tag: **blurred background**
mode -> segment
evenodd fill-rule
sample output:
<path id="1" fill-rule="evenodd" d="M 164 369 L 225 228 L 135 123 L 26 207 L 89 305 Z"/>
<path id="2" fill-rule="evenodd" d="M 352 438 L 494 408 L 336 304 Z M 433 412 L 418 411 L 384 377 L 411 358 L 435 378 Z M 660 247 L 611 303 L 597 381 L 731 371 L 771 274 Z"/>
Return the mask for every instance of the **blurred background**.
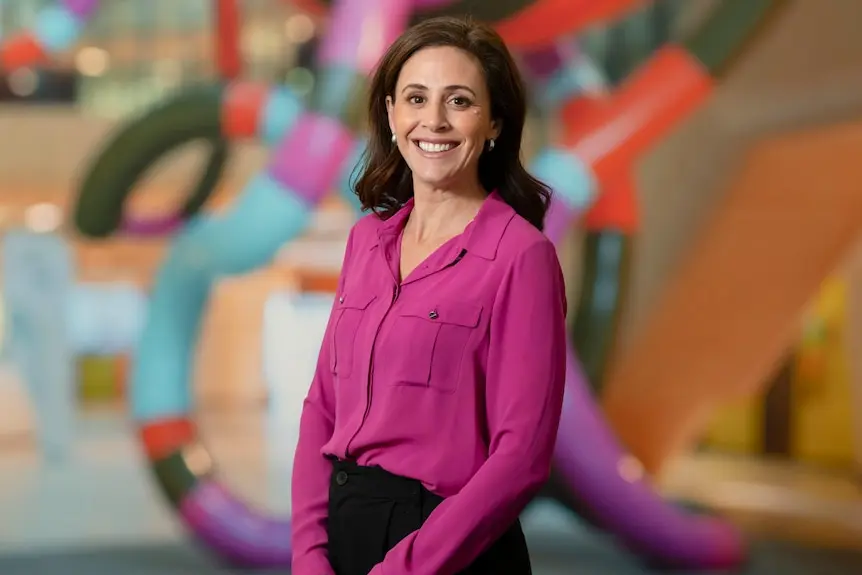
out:
<path id="1" fill-rule="evenodd" d="M 862 362 L 862 274 L 862 35 L 862 4 L 843 0 L 687 0 L 571 2 L 565 23 L 546 21 L 550 1 L 464 1 L 414 10 L 413 20 L 438 12 L 469 13 L 498 25 L 529 78 L 532 102 L 524 159 L 573 199 L 557 241 L 570 291 L 571 342 L 583 368 L 584 407 L 597 416 L 594 428 L 572 423 L 585 434 L 560 440 L 588 472 L 619 489 L 603 494 L 561 473 L 524 515 L 538 573 L 644 573 L 679 564 L 690 572 L 851 574 L 862 572 Z M 77 1 L 9 0 L 0 3 L 0 291 L 0 574 L 230 572 L 218 543 L 191 524 L 139 431 L 145 425 L 132 388 L 148 384 L 159 354 L 139 352 L 153 316 L 186 305 L 167 289 L 169 254 L 195 220 L 218 220 L 257 180 L 290 128 L 273 135 L 261 101 L 282 89 L 290 105 L 314 107 L 329 71 L 317 56 L 344 0 L 147 0 Z M 148 334 L 188 353 L 191 373 L 180 390 L 152 384 L 172 397 L 189 395 L 183 419 L 197 423 L 195 438 L 172 439 L 174 447 L 206 445 L 204 471 L 198 472 L 185 451 L 185 467 L 200 485 L 217 476 L 262 531 L 270 514 L 289 518 L 290 476 L 301 402 L 310 381 L 349 229 L 358 216 L 343 184 L 336 180 L 259 263 L 204 273 L 210 289 L 194 292 L 203 311 L 200 330 Z M 229 156 L 200 212 L 172 225 L 131 225 L 177 213 L 219 141 L 229 143 Z M 215 86 L 228 105 L 201 129 L 157 110 L 205 86 Z M 690 524 L 706 517 L 739 534 L 742 556 L 713 550 L 719 537 Z M 538 161 L 558 150 L 594 176 L 591 189 L 574 182 L 565 165 Z M 156 120 L 192 134 L 181 142 L 151 127 Z M 258 223 L 249 215 L 235 237 L 255 236 Z M 256 562 L 243 555 L 238 571 Z M 332 115 L 351 127 L 349 114 Z M 119 196 L 134 187 L 123 208 Z"/>

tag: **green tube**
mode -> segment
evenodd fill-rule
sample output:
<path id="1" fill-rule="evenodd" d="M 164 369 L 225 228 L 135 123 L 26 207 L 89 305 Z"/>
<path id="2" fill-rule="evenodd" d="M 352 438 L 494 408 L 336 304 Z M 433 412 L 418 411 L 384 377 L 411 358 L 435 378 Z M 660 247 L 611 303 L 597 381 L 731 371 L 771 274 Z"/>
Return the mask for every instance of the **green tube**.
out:
<path id="1" fill-rule="evenodd" d="M 211 149 L 206 166 L 188 192 L 178 215 L 183 219 L 189 218 L 202 208 L 218 184 L 228 157 L 228 144 L 221 134 L 221 120 L 222 86 L 209 86 L 189 89 L 168 100 L 129 123 L 124 123 L 118 132 L 107 143 L 83 176 L 74 214 L 74 224 L 80 233 L 91 238 L 105 238 L 116 232 L 122 222 L 124 205 L 128 197 L 150 168 L 163 157 L 186 144 L 196 141 L 206 141 Z"/>
<path id="2" fill-rule="evenodd" d="M 627 293 L 632 247 L 632 236 L 612 230 L 589 232 L 584 240 L 581 291 L 571 336 L 588 380 L 594 392 L 599 393 L 604 382 L 611 354 L 617 339 L 621 313 Z"/>
<path id="3" fill-rule="evenodd" d="M 432 8 L 416 12 L 412 21 L 413 24 L 431 18 L 441 16 L 461 16 L 468 14 L 474 19 L 485 22 L 494 23 L 510 18 L 536 2 L 532 0 L 459 0 L 448 5 L 437 8 Z"/>
<path id="4" fill-rule="evenodd" d="M 200 479 L 190 469 L 181 451 L 177 451 L 166 457 L 155 461 L 151 463 L 152 470 L 162 491 L 173 506 L 178 507 L 183 499 L 188 495 Z"/>
<path id="5" fill-rule="evenodd" d="M 788 4 L 790 0 L 722 0 L 704 24 L 692 35 L 680 43 L 705 66 L 713 77 L 722 77 L 733 64 L 738 56 L 747 48 L 748 44 L 779 10 Z"/>
<path id="6" fill-rule="evenodd" d="M 309 99 L 309 110 L 339 120 L 348 128 L 357 132 L 362 131 L 367 122 L 366 95 L 369 78 L 364 74 L 344 66 L 331 66 L 323 69 L 318 72 L 312 93 Z"/>

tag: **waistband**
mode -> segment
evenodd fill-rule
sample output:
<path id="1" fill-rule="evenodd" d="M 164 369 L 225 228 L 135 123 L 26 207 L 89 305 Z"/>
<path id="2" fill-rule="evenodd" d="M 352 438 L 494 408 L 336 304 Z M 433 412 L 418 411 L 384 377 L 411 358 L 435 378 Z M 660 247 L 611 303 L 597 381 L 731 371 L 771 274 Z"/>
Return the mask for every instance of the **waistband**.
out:
<path id="1" fill-rule="evenodd" d="M 438 496 L 433 494 L 426 489 L 419 480 L 396 475 L 378 466 L 362 466 L 353 461 L 346 461 L 332 458 L 333 471 L 332 480 L 334 486 L 350 490 L 351 493 L 364 496 L 394 500 L 413 500 L 418 497 L 443 500 Z"/>

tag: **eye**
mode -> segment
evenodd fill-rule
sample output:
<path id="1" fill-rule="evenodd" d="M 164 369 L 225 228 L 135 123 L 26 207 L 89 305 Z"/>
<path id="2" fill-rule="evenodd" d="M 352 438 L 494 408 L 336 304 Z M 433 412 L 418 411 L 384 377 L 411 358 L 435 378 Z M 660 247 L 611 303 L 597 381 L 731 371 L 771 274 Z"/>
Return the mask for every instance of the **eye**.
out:
<path id="1" fill-rule="evenodd" d="M 423 103 L 424 101 L 424 97 L 420 95 L 414 95 L 410 95 L 407 99 L 410 104 L 419 105 Z"/>
<path id="2" fill-rule="evenodd" d="M 451 98 L 450 102 L 457 107 L 468 107 L 473 103 L 465 97 L 461 96 L 455 96 Z"/>

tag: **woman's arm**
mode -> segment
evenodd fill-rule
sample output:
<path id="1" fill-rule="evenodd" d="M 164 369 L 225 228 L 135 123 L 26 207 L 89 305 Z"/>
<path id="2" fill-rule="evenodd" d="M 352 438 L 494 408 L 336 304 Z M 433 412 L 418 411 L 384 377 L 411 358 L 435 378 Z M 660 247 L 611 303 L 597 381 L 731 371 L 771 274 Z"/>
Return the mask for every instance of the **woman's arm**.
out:
<path id="1" fill-rule="evenodd" d="M 315 373 L 308 393 L 304 401 L 300 423 L 299 438 L 295 454 L 291 488 L 292 508 L 292 575 L 334 575 L 328 559 L 327 550 L 328 537 L 326 528 L 329 482 L 332 466 L 321 454 L 321 449 L 331 438 L 334 428 L 335 401 L 333 381 L 330 366 L 330 352 L 333 327 L 333 316 L 331 311 L 319 354 Z M 353 229 L 348 239 L 338 284 L 340 293 L 344 282 L 352 247 Z"/>
<path id="2" fill-rule="evenodd" d="M 421 528 L 397 544 L 369 575 L 455 574 L 466 568 L 510 527 L 548 478 L 557 429 L 561 413 L 565 381 L 566 351 L 565 315 L 566 309 L 564 282 L 554 246 L 549 242 L 538 242 L 521 253 L 503 281 L 493 308 L 491 319 L 486 395 L 488 424 L 490 433 L 490 456 L 462 490 L 439 505 Z"/>

